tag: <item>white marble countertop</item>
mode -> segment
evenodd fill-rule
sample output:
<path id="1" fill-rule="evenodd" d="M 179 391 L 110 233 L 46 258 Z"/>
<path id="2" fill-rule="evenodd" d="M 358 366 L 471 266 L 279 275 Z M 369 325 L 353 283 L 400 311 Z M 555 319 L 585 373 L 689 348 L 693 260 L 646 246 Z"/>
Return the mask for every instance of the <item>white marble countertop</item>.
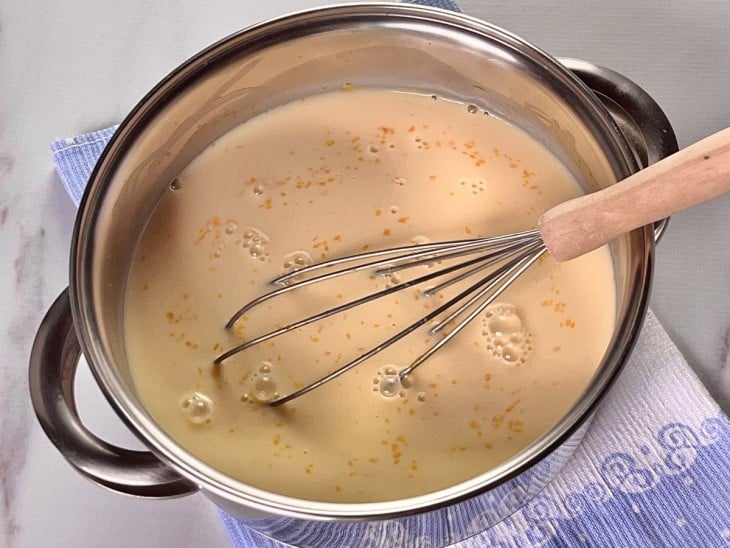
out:
<path id="1" fill-rule="evenodd" d="M 26 381 L 30 345 L 43 313 L 68 282 L 67 268 L 70 238 L 75 212 L 54 174 L 48 144 L 55 138 L 70 136 L 116 123 L 167 72 L 201 48 L 223 36 L 262 19 L 318 3 L 314 0 L 212 0 L 207 2 L 162 0 L 32 2 L 0 1 L 0 307 L 0 348 L 0 546 L 11 548 L 45 546 L 173 546 L 177 547 L 226 546 L 230 544 L 213 507 L 200 495 L 172 501 L 140 501 L 104 491 L 76 475 L 43 435 L 31 410 Z M 677 0 L 669 2 L 524 0 L 498 3 L 462 0 L 464 11 L 510 30 L 557 56 L 580 57 L 616 69 L 646 88 L 665 109 L 682 147 L 730 124 L 730 41 L 730 2 Z M 691 365 L 726 411 L 730 408 L 730 367 L 726 358 L 730 323 L 730 200 L 730 196 L 676 216 L 659 248 L 652 307 Z M 99 394 L 84 367 L 78 381 L 81 414 L 91 428 L 112 442 L 136 445 Z"/>

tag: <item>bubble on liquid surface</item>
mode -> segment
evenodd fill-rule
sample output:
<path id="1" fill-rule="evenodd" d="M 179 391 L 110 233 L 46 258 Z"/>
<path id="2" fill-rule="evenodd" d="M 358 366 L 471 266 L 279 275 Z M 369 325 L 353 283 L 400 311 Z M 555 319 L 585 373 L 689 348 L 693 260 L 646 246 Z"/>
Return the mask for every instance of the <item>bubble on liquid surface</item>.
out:
<path id="1" fill-rule="evenodd" d="M 277 389 L 276 383 L 272 375 L 268 373 L 264 373 L 257 376 L 253 382 L 253 385 L 251 390 L 251 394 L 258 402 L 268 402 L 274 399 L 277 395 L 276 389 Z"/>
<path id="2" fill-rule="evenodd" d="M 259 230 L 253 227 L 245 227 L 243 231 L 243 239 L 242 244 L 244 249 L 247 249 L 252 258 L 257 258 L 264 259 L 268 254 L 268 247 L 269 237 Z"/>
<path id="3" fill-rule="evenodd" d="M 409 388 L 412 386 L 412 382 L 407 377 L 402 380 L 399 375 L 399 368 L 392 365 L 388 365 L 379 369 L 373 381 L 374 386 L 374 391 L 379 392 L 383 397 L 390 398 L 397 396 L 405 397 Z"/>
<path id="4" fill-rule="evenodd" d="M 423 245 L 432 243 L 431 239 L 424 235 L 416 235 L 411 239 L 411 243 L 415 245 Z M 424 265 L 428 268 L 432 268 L 440 263 L 440 261 L 430 262 Z M 425 288 L 424 291 L 428 289 L 429 288 Z"/>
<path id="5" fill-rule="evenodd" d="M 387 273 L 382 275 L 386 281 L 386 286 L 391 287 L 399 284 L 403 282 L 402 276 L 397 272 Z"/>
<path id="6" fill-rule="evenodd" d="M 275 368 L 271 362 L 267 361 L 262 361 L 256 371 L 251 374 L 247 381 L 247 389 L 240 397 L 241 403 L 267 403 L 279 397 L 275 372 Z"/>
<path id="7" fill-rule="evenodd" d="M 209 397 L 199 391 L 185 396 L 181 401 L 180 405 L 183 412 L 189 421 L 193 424 L 197 425 L 209 422 L 212 416 L 213 410 L 213 402 Z"/>
<path id="8" fill-rule="evenodd" d="M 181 190 L 182 186 L 178 178 L 176 178 L 171 181 L 170 185 L 169 185 L 171 190 L 176 191 Z"/>
<path id="9" fill-rule="evenodd" d="M 295 251 L 284 256 L 282 265 L 285 275 L 296 271 L 302 268 L 312 265 L 314 261 L 310 254 L 304 251 L 298 250 L 300 251 Z"/>
<path id="10" fill-rule="evenodd" d="M 525 364 L 528 356 L 532 349 L 532 337 L 519 313 L 518 308 L 514 305 L 506 303 L 496 303 L 487 308 L 482 320 L 482 334 L 486 340 L 486 348 L 494 357 L 500 359 L 507 364 Z"/>
<path id="11" fill-rule="evenodd" d="M 379 386 L 379 391 L 383 396 L 388 397 L 394 397 L 399 393 L 400 389 L 400 379 L 396 376 L 383 376 L 380 381 Z"/>
<path id="12" fill-rule="evenodd" d="M 224 230 L 226 235 L 230 235 L 234 234 L 237 228 L 237 224 L 233 221 L 228 221 L 230 222 L 227 222 Z"/>
<path id="13" fill-rule="evenodd" d="M 479 110 L 479 109 L 476 105 L 470 104 L 467 107 L 467 112 L 471 114 L 474 114 L 478 112 Z"/>
<path id="14" fill-rule="evenodd" d="M 517 362 L 520 358 L 522 354 L 523 350 L 520 345 L 517 345 L 513 343 L 508 343 L 503 346 L 501 351 L 503 360 L 509 363 L 513 363 Z"/>
<path id="15" fill-rule="evenodd" d="M 220 258 L 222 255 L 222 251 L 221 249 L 217 249 L 217 250 L 213 252 L 213 256 L 216 258 Z"/>
<path id="16" fill-rule="evenodd" d="M 496 335 L 505 334 L 518 334 L 522 329 L 522 322 L 520 318 L 516 313 L 504 312 L 493 316 L 489 319 L 487 324 L 489 332 Z"/>
<path id="17" fill-rule="evenodd" d="M 249 245 L 249 252 L 252 257 L 259 257 L 266 253 L 266 246 L 262 243 L 256 242 Z"/>

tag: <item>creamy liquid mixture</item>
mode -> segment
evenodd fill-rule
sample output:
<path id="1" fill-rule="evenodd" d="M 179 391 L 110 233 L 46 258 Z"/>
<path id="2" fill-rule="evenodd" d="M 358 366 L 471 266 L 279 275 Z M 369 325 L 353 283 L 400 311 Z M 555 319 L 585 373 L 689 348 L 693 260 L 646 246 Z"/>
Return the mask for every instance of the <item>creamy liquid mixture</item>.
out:
<path id="1" fill-rule="evenodd" d="M 578 399 L 601 360 L 614 326 L 615 292 L 611 260 L 606 248 L 562 265 L 545 256 L 484 313 L 428 361 L 402 386 L 393 374 L 437 340 L 419 332 L 329 384 L 277 409 L 264 402 L 305 385 L 387 338 L 447 298 L 446 292 L 427 299 L 413 287 L 364 309 L 352 311 L 247 350 L 215 367 L 211 362 L 222 351 L 312 311 L 327 308 L 398 281 L 366 274 L 295 292 L 246 314 L 229 333 L 223 325 L 241 305 L 270 289 L 266 282 L 305 263 L 382 247 L 498 234 L 533 228 L 541 211 L 582 192 L 569 173 L 551 154 L 519 130 L 473 107 L 427 96 L 376 90 L 347 90 L 295 101 L 247 122 L 213 143 L 178 176 L 150 220 L 131 270 L 125 309 L 125 341 L 140 401 L 171 437 L 208 464 L 251 485 L 292 496 L 325 501 L 358 502 L 394 499 L 426 493 L 471 478 L 505 461 L 549 429 Z M 430 264 L 415 268 L 419 276 L 439 266 Z"/>

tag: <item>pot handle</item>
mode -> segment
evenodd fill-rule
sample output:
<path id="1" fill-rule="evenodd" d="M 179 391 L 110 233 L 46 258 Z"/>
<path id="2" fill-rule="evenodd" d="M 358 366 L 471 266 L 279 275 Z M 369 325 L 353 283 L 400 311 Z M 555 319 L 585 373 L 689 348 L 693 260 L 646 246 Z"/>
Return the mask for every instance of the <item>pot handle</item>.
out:
<path id="1" fill-rule="evenodd" d="M 158 498 L 183 496 L 197 492 L 198 487 L 175 472 L 150 452 L 131 450 L 114 446 L 96 437 L 81 422 L 77 412 L 74 395 L 74 378 L 81 350 L 74 326 L 67 287 L 50 307 L 38 330 L 31 353 L 29 369 L 29 384 L 32 403 L 39 421 L 47 436 L 75 469 L 94 482 L 117 492 L 136 496 Z"/>
<path id="2" fill-rule="evenodd" d="M 678 151 L 677 139 L 670 123 L 662 109 L 647 92 L 631 80 L 613 70 L 578 59 L 560 58 L 557 60 L 572 72 L 591 89 L 606 107 L 629 144 L 640 167 L 644 168 Z M 669 219 L 665 218 L 654 223 L 655 241 L 658 242 L 664 233 Z"/>

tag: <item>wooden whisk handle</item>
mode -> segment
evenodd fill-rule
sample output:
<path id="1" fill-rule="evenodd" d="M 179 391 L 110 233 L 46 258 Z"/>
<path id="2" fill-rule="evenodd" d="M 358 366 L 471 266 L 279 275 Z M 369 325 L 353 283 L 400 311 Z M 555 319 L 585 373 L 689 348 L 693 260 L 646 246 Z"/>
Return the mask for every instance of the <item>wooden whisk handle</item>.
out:
<path id="1" fill-rule="evenodd" d="M 538 225 L 542 237 L 549 251 L 557 261 L 567 261 L 599 247 L 619 235 L 722 195 L 730 190 L 730 127 L 712 135 L 664 159 L 605 189 L 560 204 L 547 211 L 539 220 Z"/>

